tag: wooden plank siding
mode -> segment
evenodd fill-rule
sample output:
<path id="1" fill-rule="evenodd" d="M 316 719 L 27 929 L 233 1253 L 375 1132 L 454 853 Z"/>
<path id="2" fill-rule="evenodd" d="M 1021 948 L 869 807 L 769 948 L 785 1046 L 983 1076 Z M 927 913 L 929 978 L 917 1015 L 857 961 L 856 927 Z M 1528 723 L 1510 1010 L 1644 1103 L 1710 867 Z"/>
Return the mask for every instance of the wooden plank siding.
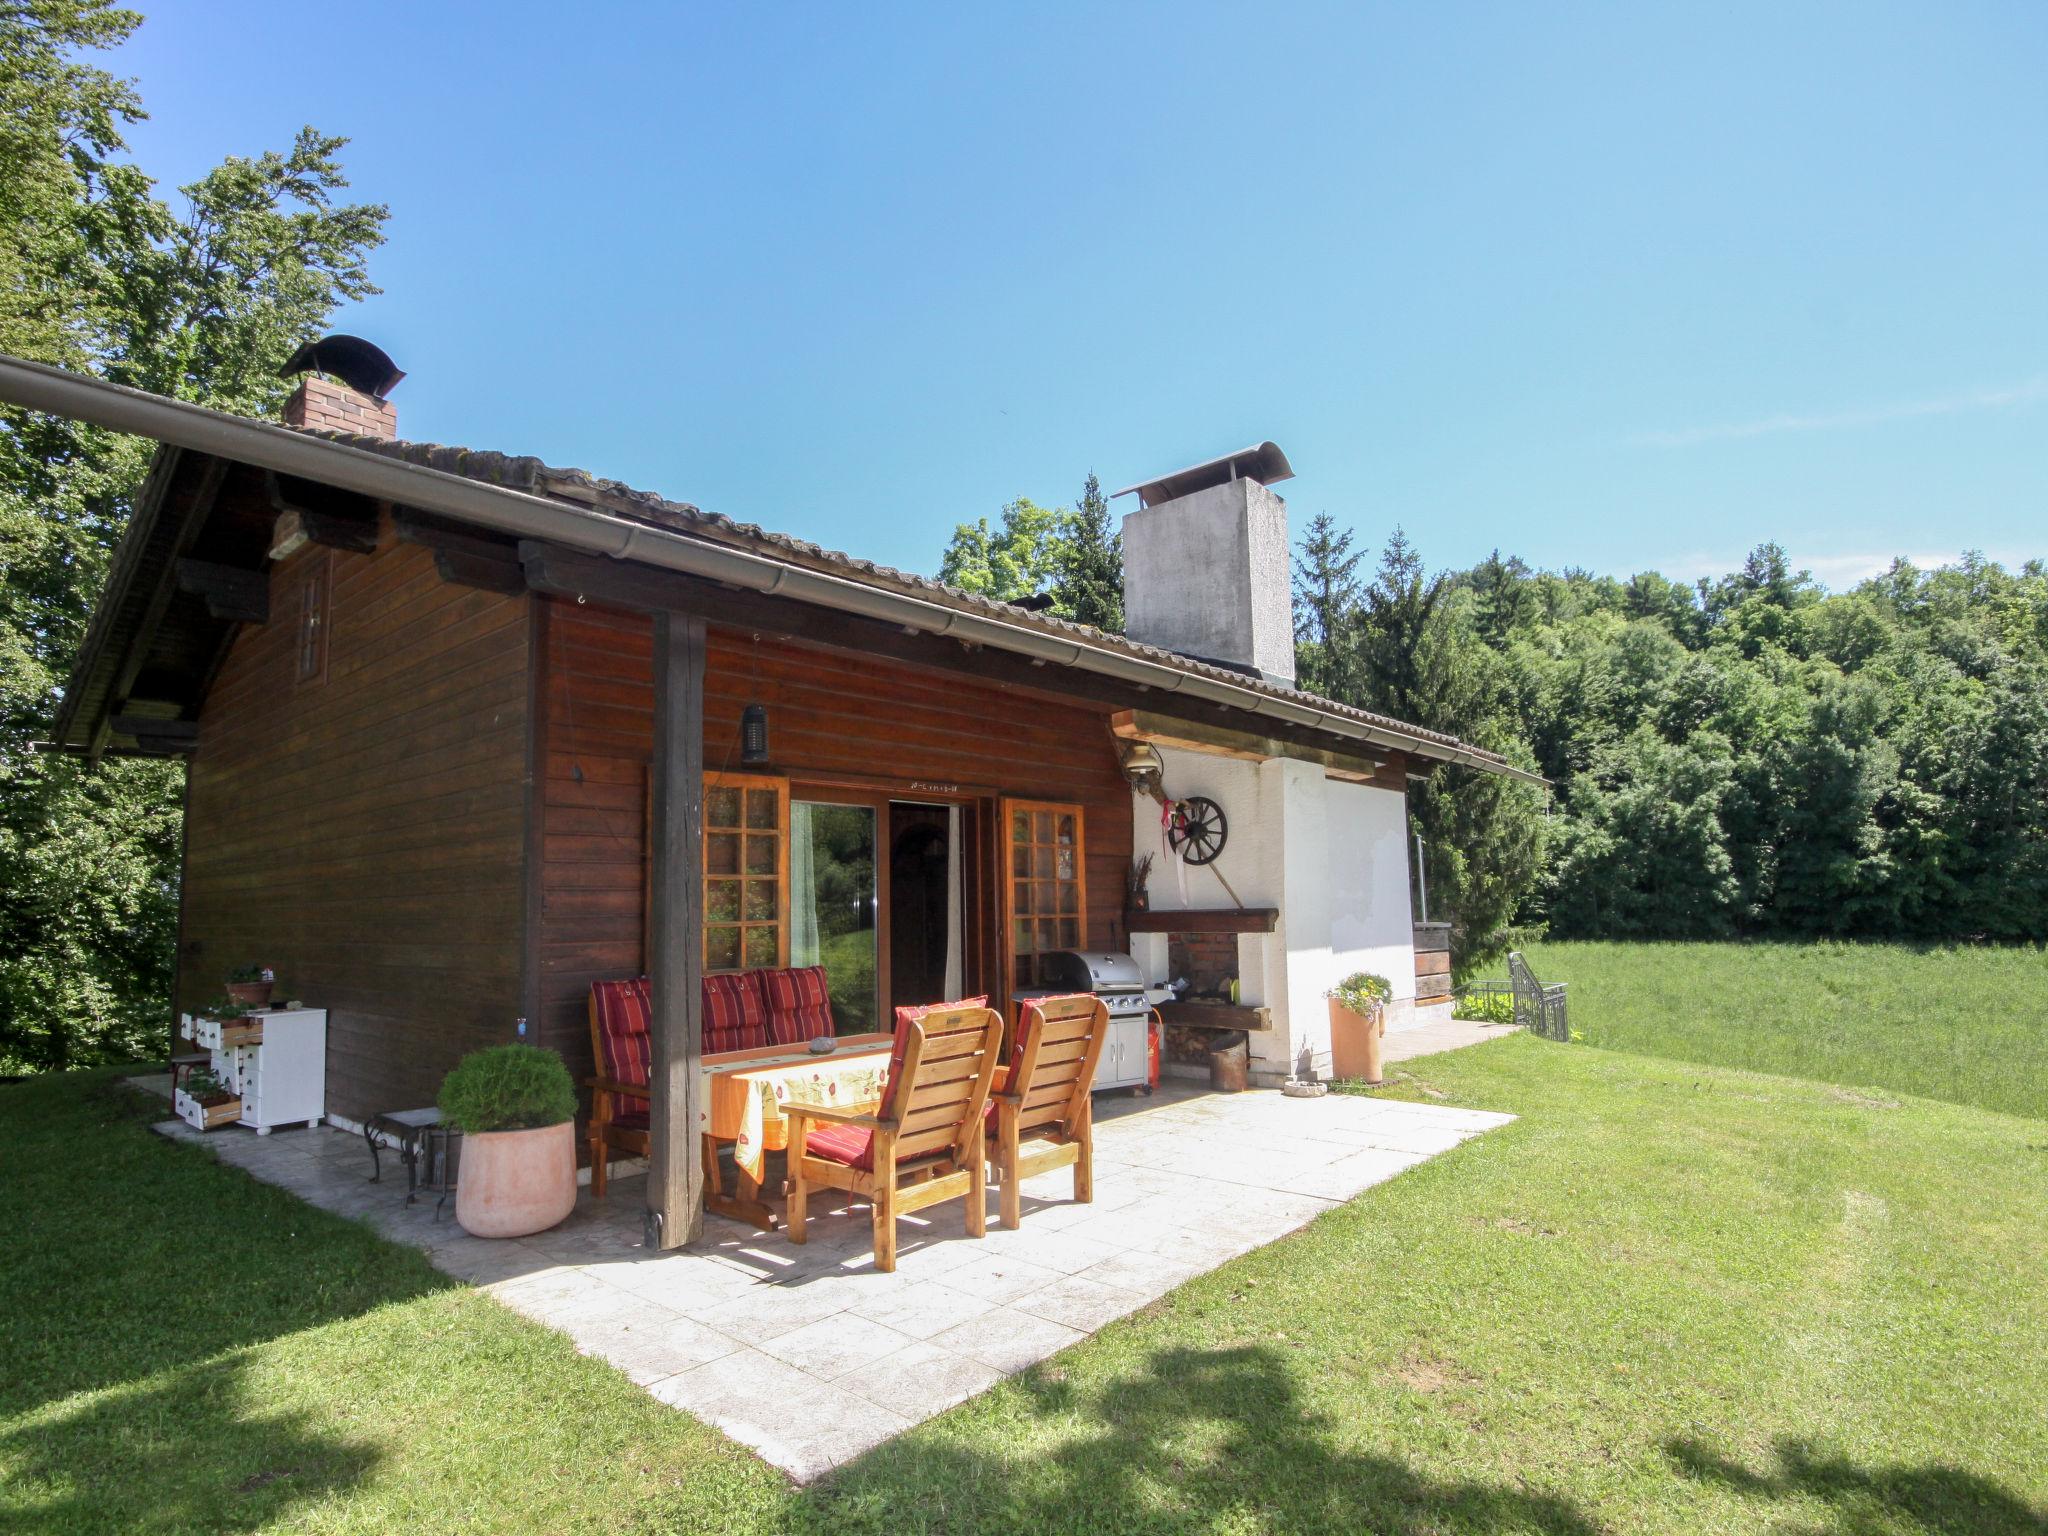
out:
<path id="1" fill-rule="evenodd" d="M 178 1000 L 188 1010 L 220 994 L 223 974 L 240 963 L 275 965 L 286 995 L 329 1010 L 328 1110 L 355 1120 L 381 1110 L 432 1104 L 444 1073 L 467 1050 L 512 1039 L 522 1000 L 525 805 L 532 673 L 528 650 L 535 600 L 444 584 L 427 549 L 395 541 L 386 516 L 375 552 L 356 555 L 309 546 L 271 568 L 271 622 L 239 631 L 203 707 L 191 768 Z M 297 594 L 312 562 L 331 562 L 325 680 L 298 682 Z"/>
<path id="2" fill-rule="evenodd" d="M 1088 947 L 1124 948 L 1121 914 L 1131 839 L 1131 802 L 1107 728 L 1107 708 L 1023 700 L 1003 687 L 908 664 L 714 627 L 708 632 L 703 765 L 707 772 L 739 770 L 741 711 L 756 702 L 768 711 L 773 772 L 797 781 L 837 779 L 955 785 L 962 791 L 1079 802 L 1086 813 Z M 653 743 L 652 623 L 648 616 L 549 597 L 543 624 L 545 764 L 541 879 L 539 1039 L 564 1054 L 579 1076 L 589 1068 L 587 997 L 593 979 L 637 974 L 642 967 L 646 774 Z M 976 858 L 991 857 L 993 828 L 987 828 Z"/>

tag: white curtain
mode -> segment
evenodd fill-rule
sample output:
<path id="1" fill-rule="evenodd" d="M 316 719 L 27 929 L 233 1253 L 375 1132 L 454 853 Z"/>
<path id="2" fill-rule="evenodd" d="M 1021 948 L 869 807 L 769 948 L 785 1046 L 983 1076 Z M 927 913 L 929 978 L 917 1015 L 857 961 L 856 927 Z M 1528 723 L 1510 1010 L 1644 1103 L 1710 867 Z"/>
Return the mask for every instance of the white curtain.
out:
<path id="1" fill-rule="evenodd" d="M 813 868 L 812 807 L 807 803 L 791 802 L 789 818 L 789 907 L 790 915 L 789 954 L 792 967 L 814 966 L 821 961 Z"/>
<path id="2" fill-rule="evenodd" d="M 963 969 L 963 857 L 961 827 L 962 819 L 960 806 L 955 805 L 948 808 L 946 953 L 944 995 L 947 1001 L 959 1000 L 964 992 Z"/>

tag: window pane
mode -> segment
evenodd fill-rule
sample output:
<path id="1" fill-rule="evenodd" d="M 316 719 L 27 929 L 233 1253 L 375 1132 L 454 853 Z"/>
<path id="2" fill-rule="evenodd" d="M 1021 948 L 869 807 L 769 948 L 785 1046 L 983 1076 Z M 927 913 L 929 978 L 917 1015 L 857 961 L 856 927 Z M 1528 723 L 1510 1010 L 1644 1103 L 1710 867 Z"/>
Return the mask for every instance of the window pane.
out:
<path id="1" fill-rule="evenodd" d="M 1073 883 L 1065 883 L 1058 886 L 1059 900 L 1058 910 L 1064 914 L 1074 914 L 1078 912 L 1078 885 Z"/>
<path id="2" fill-rule="evenodd" d="M 1011 826 L 1011 839 L 1013 843 L 1028 843 L 1031 839 L 1031 825 L 1029 813 L 1020 810 L 1013 814 Z"/>
<path id="3" fill-rule="evenodd" d="M 779 839 L 771 834 L 757 834 L 746 837 L 747 873 L 761 875 L 776 875 L 780 874 L 779 861 Z"/>
<path id="4" fill-rule="evenodd" d="M 1072 844 L 1075 840 L 1075 817 L 1070 813 L 1061 813 L 1058 818 L 1057 841 L 1062 844 Z"/>
<path id="5" fill-rule="evenodd" d="M 1033 841 L 1040 844 L 1051 844 L 1054 840 L 1054 816 L 1050 811 L 1040 811 L 1033 814 Z"/>
<path id="6" fill-rule="evenodd" d="M 1061 948 L 1074 949 L 1079 948 L 1079 935 L 1077 919 L 1072 918 L 1060 918 L 1059 923 L 1059 944 Z"/>
<path id="7" fill-rule="evenodd" d="M 779 796 L 775 790 L 750 788 L 746 792 L 746 824 L 749 829 L 778 830 L 778 808 Z"/>
<path id="8" fill-rule="evenodd" d="M 1019 919 L 1014 923 L 1013 948 L 1021 952 L 1028 952 L 1034 948 L 1033 925 L 1029 919 Z"/>
<path id="9" fill-rule="evenodd" d="M 713 875 L 735 875 L 739 873 L 739 836 L 728 834 L 712 834 L 707 840 L 707 873 Z"/>
<path id="10" fill-rule="evenodd" d="M 772 922 L 777 917 L 778 885 L 775 880 L 753 879 L 746 881 L 744 917 L 748 922 Z"/>
<path id="11" fill-rule="evenodd" d="M 1064 846 L 1056 849 L 1056 877 L 1065 881 L 1072 881 L 1076 879 L 1076 869 L 1075 850 L 1070 846 Z"/>
<path id="12" fill-rule="evenodd" d="M 779 950 L 778 929 L 773 924 L 751 927 L 745 930 L 744 954 L 746 966 L 760 968 L 772 968 L 779 963 Z"/>
<path id="13" fill-rule="evenodd" d="M 801 802 L 792 816 L 790 911 L 792 952 L 812 955 L 823 966 L 836 1029 L 841 1034 L 873 1031 L 879 1018 L 877 928 L 876 812 L 873 807 Z"/>
<path id="14" fill-rule="evenodd" d="M 729 925 L 706 928 L 705 945 L 705 964 L 707 969 L 714 971 L 739 969 L 740 963 L 740 930 Z"/>
<path id="15" fill-rule="evenodd" d="M 1016 956 L 1013 962 L 1013 985 L 1022 988 L 1030 988 L 1035 980 L 1035 973 L 1033 959 L 1029 953 L 1023 953 Z"/>
<path id="16" fill-rule="evenodd" d="M 740 822 L 740 798 L 738 789 L 728 786 L 714 786 L 707 791 L 705 803 L 705 824 L 710 827 L 737 827 Z"/>
<path id="17" fill-rule="evenodd" d="M 1019 915 L 1028 915 L 1033 911 L 1032 898 L 1032 886 L 1027 882 L 1019 880 L 1015 886 L 1015 912 Z"/>
<path id="18" fill-rule="evenodd" d="M 734 922 L 740 918 L 740 882 L 736 880 L 718 879 L 707 882 L 706 906 L 706 922 Z"/>
<path id="19" fill-rule="evenodd" d="M 1033 850 L 1027 845 L 1017 847 L 1014 851 L 1014 874 L 1017 879 L 1029 879 L 1034 871 Z"/>
<path id="20" fill-rule="evenodd" d="M 1056 920 L 1052 918 L 1039 918 L 1037 922 L 1037 948 L 1047 950 L 1060 947 L 1057 936 Z"/>

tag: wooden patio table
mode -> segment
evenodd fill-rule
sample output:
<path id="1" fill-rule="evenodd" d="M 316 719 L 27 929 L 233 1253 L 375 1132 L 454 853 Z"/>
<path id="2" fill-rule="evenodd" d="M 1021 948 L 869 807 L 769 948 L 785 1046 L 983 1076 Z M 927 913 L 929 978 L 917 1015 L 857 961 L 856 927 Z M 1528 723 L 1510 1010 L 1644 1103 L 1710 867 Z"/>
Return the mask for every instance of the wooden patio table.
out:
<path id="1" fill-rule="evenodd" d="M 762 1196 L 761 1182 L 767 1152 L 786 1150 L 788 1127 L 780 1106 L 792 1102 L 870 1109 L 879 1103 L 893 1041 L 892 1033 L 840 1036 L 832 1054 L 813 1054 L 804 1046 L 776 1046 L 708 1055 L 701 1060 L 706 1089 L 701 1097 L 700 1124 L 706 1139 L 706 1208 L 764 1228 L 777 1226 L 778 1218 Z M 734 1143 L 738 1192 L 725 1191 L 713 1143 L 721 1141 Z"/>

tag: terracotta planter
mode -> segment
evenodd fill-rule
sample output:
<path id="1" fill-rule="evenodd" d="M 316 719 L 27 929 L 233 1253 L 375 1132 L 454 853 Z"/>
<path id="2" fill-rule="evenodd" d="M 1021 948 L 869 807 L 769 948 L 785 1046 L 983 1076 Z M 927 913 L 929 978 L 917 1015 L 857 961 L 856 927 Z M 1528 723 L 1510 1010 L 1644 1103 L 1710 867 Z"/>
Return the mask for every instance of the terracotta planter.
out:
<path id="1" fill-rule="evenodd" d="M 1376 1009 L 1369 1016 L 1356 1013 L 1334 997 L 1329 1002 L 1332 1048 L 1333 1075 L 1339 1079 L 1358 1079 L 1373 1087 L 1382 1083 L 1381 1041 L 1384 1034 L 1384 1007 Z"/>
<path id="2" fill-rule="evenodd" d="M 489 1238 L 518 1237 L 541 1232 L 558 1224 L 573 1211 L 577 1193 L 573 1121 L 537 1129 L 464 1135 L 456 1194 L 456 1214 L 459 1224 L 473 1236 Z"/>
<path id="3" fill-rule="evenodd" d="M 245 1008 L 261 1008 L 269 1005 L 275 985 L 274 981 L 256 981 L 252 982 L 225 982 L 226 993 L 231 1002 Z"/>

